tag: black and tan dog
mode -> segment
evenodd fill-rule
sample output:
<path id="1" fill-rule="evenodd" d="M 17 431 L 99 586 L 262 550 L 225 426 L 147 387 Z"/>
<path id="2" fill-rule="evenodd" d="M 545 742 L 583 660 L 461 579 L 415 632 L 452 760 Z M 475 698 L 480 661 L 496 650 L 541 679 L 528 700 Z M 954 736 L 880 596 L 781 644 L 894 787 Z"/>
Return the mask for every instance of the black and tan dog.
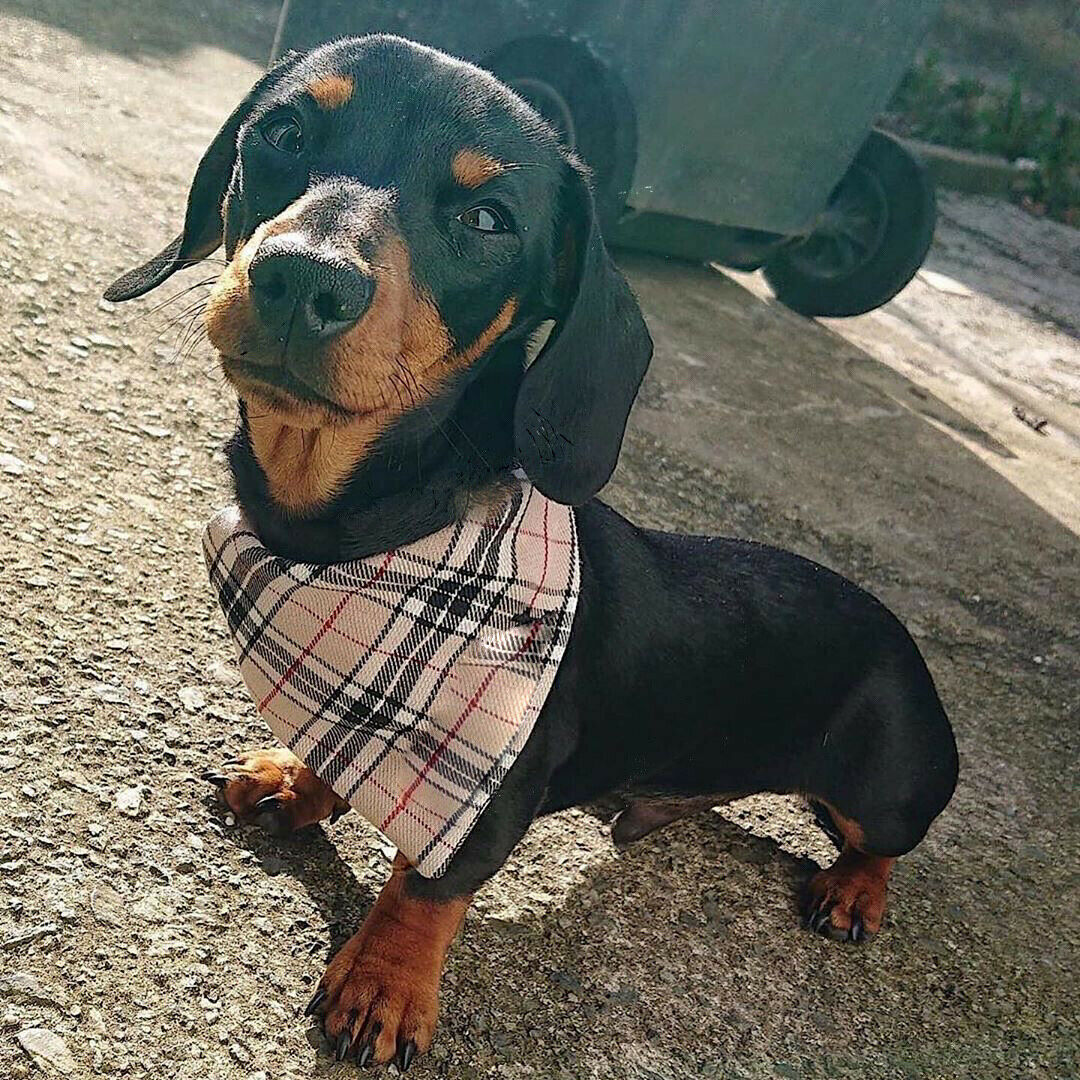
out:
<path id="1" fill-rule="evenodd" d="M 106 294 L 115 301 L 140 295 L 223 244 L 228 260 L 205 311 L 209 336 L 240 399 L 239 424 L 228 450 L 238 499 L 268 548 L 298 561 L 334 562 L 386 551 L 440 529 L 498 489 L 516 463 L 548 497 L 576 505 L 582 563 L 581 597 L 567 652 L 537 725 L 511 771 L 443 876 L 425 880 L 402 857 L 363 926 L 332 960 L 311 1005 L 340 1056 L 404 1066 L 433 1039 L 441 966 L 474 891 L 497 871 L 536 817 L 619 790 L 640 796 L 615 824 L 616 840 L 630 840 L 693 809 L 759 790 L 803 794 L 816 803 L 843 845 L 838 860 L 808 884 L 807 919 L 812 930 L 857 942 L 880 928 L 892 862 L 917 844 L 951 797 L 958 771 L 954 740 L 927 668 L 910 636 L 881 604 L 838 575 L 792 554 L 749 542 L 645 532 L 592 498 L 615 468 L 626 419 L 652 350 L 634 298 L 604 251 L 583 170 L 536 114 L 487 72 L 400 39 L 376 36 L 339 42 L 275 65 L 235 110 L 204 156 L 192 185 L 182 234 L 153 260 L 121 277 Z M 216 775 L 230 807 L 280 832 L 339 815 L 346 805 L 287 750 L 249 752 Z M 556 324 L 539 357 L 525 370 L 529 337 L 548 319 Z"/>

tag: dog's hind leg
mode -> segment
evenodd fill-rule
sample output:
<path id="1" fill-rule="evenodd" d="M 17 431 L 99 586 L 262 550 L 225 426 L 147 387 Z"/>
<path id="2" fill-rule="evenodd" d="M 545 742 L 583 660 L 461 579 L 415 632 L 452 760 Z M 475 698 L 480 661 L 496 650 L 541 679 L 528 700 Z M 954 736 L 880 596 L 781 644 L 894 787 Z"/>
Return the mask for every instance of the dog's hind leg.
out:
<path id="1" fill-rule="evenodd" d="M 885 910 L 887 885 L 896 858 L 915 847 L 952 796 L 957 776 L 957 754 L 952 732 L 925 666 L 912 645 L 909 651 L 878 667 L 858 686 L 824 729 L 821 743 L 810 756 L 807 794 L 824 808 L 844 843 L 836 863 L 814 875 L 807 886 L 804 912 L 808 928 L 836 940 L 859 942 L 879 931 Z"/>
<path id="2" fill-rule="evenodd" d="M 815 874 L 806 886 L 804 913 L 808 928 L 836 940 L 858 943 L 875 934 L 880 929 L 886 906 L 886 892 L 895 857 L 871 855 L 859 848 L 866 841 L 858 825 L 832 809 L 831 818 L 845 841 L 841 854 L 830 867 Z"/>
<path id="3" fill-rule="evenodd" d="M 612 839 L 617 847 L 622 848 L 641 839 L 653 831 L 682 818 L 707 811 L 713 807 L 732 801 L 738 795 L 717 795 L 674 798 L 637 798 L 616 816 L 612 828 Z"/>

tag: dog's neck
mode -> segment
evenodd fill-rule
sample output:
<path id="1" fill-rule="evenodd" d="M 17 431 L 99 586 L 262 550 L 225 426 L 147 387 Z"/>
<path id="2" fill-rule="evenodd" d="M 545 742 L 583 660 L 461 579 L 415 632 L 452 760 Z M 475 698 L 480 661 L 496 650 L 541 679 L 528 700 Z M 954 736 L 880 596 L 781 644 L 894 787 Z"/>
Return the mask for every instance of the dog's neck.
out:
<path id="1" fill-rule="evenodd" d="M 522 349 L 511 345 L 490 359 L 483 372 L 452 400 L 437 402 L 399 418 L 393 429 L 372 442 L 361 433 L 307 432 L 259 419 L 252 422 L 242 402 L 238 426 L 226 449 L 237 499 L 265 546 L 280 556 L 303 562 L 335 563 L 401 547 L 459 520 L 476 502 L 491 502 L 509 484 L 514 455 L 512 433 L 513 404 L 522 368 Z M 319 495 L 329 476 L 343 467 L 348 477 L 315 514 L 298 514 L 273 497 L 273 485 L 293 484 L 301 498 Z M 269 455 L 274 454 L 276 464 L 269 468 Z"/>

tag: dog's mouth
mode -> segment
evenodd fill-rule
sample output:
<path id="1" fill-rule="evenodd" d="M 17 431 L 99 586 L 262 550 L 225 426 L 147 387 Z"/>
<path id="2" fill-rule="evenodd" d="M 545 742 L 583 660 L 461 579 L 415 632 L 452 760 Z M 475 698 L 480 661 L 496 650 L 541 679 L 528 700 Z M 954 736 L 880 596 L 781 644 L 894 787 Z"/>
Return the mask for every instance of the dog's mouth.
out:
<path id="1" fill-rule="evenodd" d="M 345 421 L 361 419 L 372 414 L 376 410 L 358 411 L 350 410 L 320 392 L 283 365 L 266 365 L 222 354 L 220 360 L 225 375 L 241 393 L 254 393 L 265 399 L 275 408 L 283 412 L 295 412 L 299 408 L 306 411 L 321 410 L 332 420 Z"/>

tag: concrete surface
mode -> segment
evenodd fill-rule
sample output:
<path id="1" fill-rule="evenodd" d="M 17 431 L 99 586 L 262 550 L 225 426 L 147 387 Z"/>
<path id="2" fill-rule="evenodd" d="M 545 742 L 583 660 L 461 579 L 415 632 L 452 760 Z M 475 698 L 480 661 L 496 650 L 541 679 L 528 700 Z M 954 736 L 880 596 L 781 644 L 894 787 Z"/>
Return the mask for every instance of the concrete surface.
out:
<path id="1" fill-rule="evenodd" d="M 949 197 L 926 277 L 882 311 L 847 323 L 815 324 L 774 305 L 761 283 L 639 257 L 625 261 L 657 342 L 657 357 L 636 411 L 610 500 L 644 524 L 753 536 L 804 551 L 872 588 L 906 620 L 922 646 L 956 727 L 963 758 L 960 790 L 923 845 L 898 865 L 886 930 L 866 949 L 838 947 L 798 928 L 793 895 L 827 847 L 796 803 L 763 797 L 675 825 L 617 856 L 602 820 L 576 811 L 539 823 L 473 909 L 447 967 L 440 1034 L 415 1076 L 528 1078 L 837 1077 L 1065 1077 L 1077 1074 L 1078 442 L 1080 292 L 1075 237 L 1003 205 Z M 265 9 L 223 1 L 193 15 L 180 4 L 0 3 L 0 322 L 0 601 L 0 1075 L 251 1080 L 352 1076 L 353 1067 L 334 1065 L 299 1013 L 332 950 L 358 925 L 388 869 L 375 834 L 352 820 L 285 844 L 222 821 L 197 777 L 204 766 L 268 738 L 239 685 L 197 549 L 201 522 L 228 497 L 221 449 L 235 407 L 198 337 L 185 337 L 199 288 L 154 312 L 157 303 L 215 272 L 209 263 L 158 297 L 115 311 L 97 300 L 108 279 L 175 233 L 192 167 L 217 123 L 254 78 Z M 1015 420 L 1014 403 L 1050 417 L 1043 436 Z"/>

